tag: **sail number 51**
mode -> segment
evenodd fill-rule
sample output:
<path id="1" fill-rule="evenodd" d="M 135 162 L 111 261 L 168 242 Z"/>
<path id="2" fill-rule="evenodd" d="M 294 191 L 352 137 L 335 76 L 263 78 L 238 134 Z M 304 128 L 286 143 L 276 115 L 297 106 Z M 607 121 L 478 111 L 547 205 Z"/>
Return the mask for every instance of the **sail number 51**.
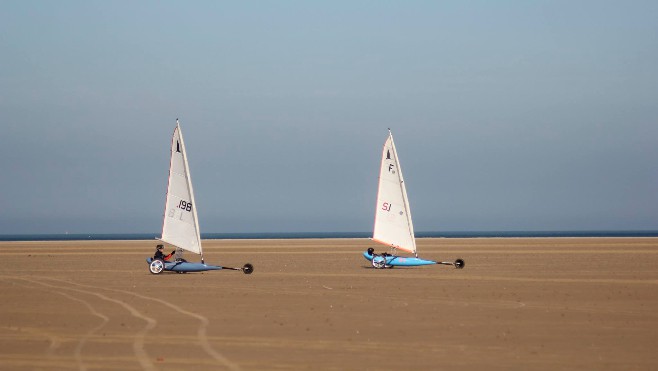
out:
<path id="1" fill-rule="evenodd" d="M 390 211 L 391 207 L 391 204 L 387 202 L 384 202 L 382 206 L 382 210 L 389 211 Z"/>

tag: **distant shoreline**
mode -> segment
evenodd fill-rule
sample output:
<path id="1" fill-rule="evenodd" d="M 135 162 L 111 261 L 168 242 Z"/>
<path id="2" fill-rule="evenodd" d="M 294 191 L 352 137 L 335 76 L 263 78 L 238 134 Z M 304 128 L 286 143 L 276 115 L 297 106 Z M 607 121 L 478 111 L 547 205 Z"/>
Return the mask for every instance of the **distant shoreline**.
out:
<path id="1" fill-rule="evenodd" d="M 607 237 L 658 237 L 658 230 L 644 230 L 642 231 L 459 231 L 437 232 L 416 232 L 416 238 L 553 238 L 558 237 L 573 238 L 582 237 L 586 238 Z M 300 239 L 367 238 L 371 237 L 371 232 L 279 232 L 277 233 L 204 233 L 201 237 L 205 240 L 280 239 Z M 92 240 L 107 241 L 130 240 L 155 240 L 158 234 L 154 233 L 134 233 L 120 234 L 10 234 L 0 235 L 0 241 L 75 241 Z"/>

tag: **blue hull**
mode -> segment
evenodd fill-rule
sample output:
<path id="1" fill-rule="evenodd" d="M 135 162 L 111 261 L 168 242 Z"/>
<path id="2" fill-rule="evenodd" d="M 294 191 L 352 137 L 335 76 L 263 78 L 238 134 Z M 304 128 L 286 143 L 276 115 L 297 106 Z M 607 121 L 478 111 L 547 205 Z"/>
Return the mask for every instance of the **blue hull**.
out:
<path id="1" fill-rule="evenodd" d="M 164 269 L 165 271 L 182 272 L 200 272 L 214 270 L 219 270 L 224 269 L 220 266 L 208 265 L 200 263 L 180 262 L 165 262 Z M 145 260 L 150 264 L 154 259 L 150 257 Z"/>
<path id="2" fill-rule="evenodd" d="M 439 264 L 435 261 L 427 260 L 414 257 L 403 257 L 392 255 L 383 256 L 376 254 L 372 254 L 367 251 L 363 253 L 364 258 L 371 262 L 375 259 L 375 261 L 383 261 L 384 257 L 386 260 L 385 266 L 417 266 L 430 265 Z"/>

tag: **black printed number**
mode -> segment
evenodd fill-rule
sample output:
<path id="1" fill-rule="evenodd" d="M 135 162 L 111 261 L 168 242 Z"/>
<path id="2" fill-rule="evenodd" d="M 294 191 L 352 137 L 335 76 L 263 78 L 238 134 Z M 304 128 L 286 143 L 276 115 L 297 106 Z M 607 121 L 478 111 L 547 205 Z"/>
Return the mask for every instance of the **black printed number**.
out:
<path id="1" fill-rule="evenodd" d="M 191 211 L 192 207 L 192 203 L 182 200 L 181 200 L 178 206 L 178 208 L 179 208 L 186 211 Z"/>

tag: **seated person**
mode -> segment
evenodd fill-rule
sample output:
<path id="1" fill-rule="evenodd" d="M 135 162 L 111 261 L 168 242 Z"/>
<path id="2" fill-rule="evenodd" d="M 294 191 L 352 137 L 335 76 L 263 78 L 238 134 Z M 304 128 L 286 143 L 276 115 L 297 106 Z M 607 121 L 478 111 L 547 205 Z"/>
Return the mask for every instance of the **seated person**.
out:
<path id="1" fill-rule="evenodd" d="M 169 261 L 170 258 L 175 254 L 175 250 L 170 253 L 171 254 L 166 255 L 163 253 L 164 247 L 162 244 L 158 244 L 156 248 L 156 253 L 155 251 L 154 259 L 160 259 L 164 261 Z"/>

